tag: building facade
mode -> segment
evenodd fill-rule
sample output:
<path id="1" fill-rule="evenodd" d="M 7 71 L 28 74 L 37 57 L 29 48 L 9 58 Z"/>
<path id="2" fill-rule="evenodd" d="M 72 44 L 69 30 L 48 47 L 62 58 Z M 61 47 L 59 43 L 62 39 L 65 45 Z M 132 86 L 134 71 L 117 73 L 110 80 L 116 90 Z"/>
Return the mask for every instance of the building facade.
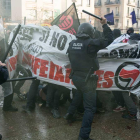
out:
<path id="1" fill-rule="evenodd" d="M 83 9 L 92 12 L 90 13 L 94 13 L 94 0 L 11 0 L 11 13 L 12 21 L 18 22 L 19 23 L 23 23 L 24 19 L 25 16 L 26 18 L 26 23 L 32 23 L 36 24 L 49 23 L 61 13 L 65 11 L 73 2 L 75 2 L 79 18 L 81 22 L 88 22 L 92 21 L 91 23 L 93 24 L 92 17 L 89 16 L 83 13 L 82 12 Z"/>
<path id="2" fill-rule="evenodd" d="M 114 26 L 109 26 L 113 29 L 117 28 L 120 29 L 121 29 L 122 33 L 125 33 L 126 31 L 129 27 L 133 27 L 135 30 L 135 32 L 139 32 L 140 24 L 140 7 L 139 0 L 95 0 L 95 14 L 102 17 L 107 14 L 112 12 L 113 10 L 114 16 Z M 132 25 L 132 22 L 131 15 L 130 15 L 133 10 L 135 11 L 137 20 L 137 23 Z M 101 30 L 101 28 L 100 24 L 97 23 L 100 21 L 96 20 L 94 25 L 98 28 L 97 29 Z"/>
<path id="3" fill-rule="evenodd" d="M 0 16 L 3 17 L 4 22 L 7 22 L 11 20 L 11 0 L 0 0 Z"/>
<path id="4" fill-rule="evenodd" d="M 12 21 L 18 22 L 19 23 L 23 23 L 26 16 L 26 23 L 28 24 L 32 23 L 35 24 L 39 24 L 39 25 L 44 23 L 45 22 L 50 23 L 53 19 L 59 15 L 61 11 L 59 10 L 61 9 L 60 2 L 62 0 L 11 0 L 11 13 Z"/>
<path id="5" fill-rule="evenodd" d="M 61 6 L 61 10 L 62 12 L 66 10 L 74 1 L 75 3 L 78 15 L 80 22 L 81 23 L 85 22 L 89 22 L 94 25 L 94 22 L 93 17 L 90 16 L 82 12 L 82 10 L 85 10 L 91 12 L 93 15 L 94 13 L 94 0 L 62 0 Z"/>

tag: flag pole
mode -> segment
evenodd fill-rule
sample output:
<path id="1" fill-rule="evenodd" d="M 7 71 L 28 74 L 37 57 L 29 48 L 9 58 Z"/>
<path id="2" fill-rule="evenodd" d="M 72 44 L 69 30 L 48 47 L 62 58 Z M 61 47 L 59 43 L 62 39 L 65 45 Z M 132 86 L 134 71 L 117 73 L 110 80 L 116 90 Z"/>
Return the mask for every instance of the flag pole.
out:
<path id="1" fill-rule="evenodd" d="M 7 50 L 2 60 L 3 64 L 4 63 L 6 59 L 11 48 L 13 44 L 18 33 L 21 27 L 21 25 L 19 24 L 13 37 L 10 43 L 10 45 L 9 45 Z"/>

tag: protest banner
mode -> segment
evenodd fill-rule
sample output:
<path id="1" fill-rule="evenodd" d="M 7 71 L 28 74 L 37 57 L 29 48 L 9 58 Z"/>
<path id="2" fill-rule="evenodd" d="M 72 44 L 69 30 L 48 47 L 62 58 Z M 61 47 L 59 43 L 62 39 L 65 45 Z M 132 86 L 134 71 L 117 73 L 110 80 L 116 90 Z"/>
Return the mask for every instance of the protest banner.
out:
<path id="1" fill-rule="evenodd" d="M 33 25 L 24 26 L 23 24 L 13 46 L 13 56 L 10 57 L 7 64 L 11 73 L 11 77 L 13 76 L 16 69 L 16 65 L 17 63 L 21 65 L 25 68 L 30 70 L 32 72 L 32 76 L 40 80 L 60 85 L 70 88 L 74 88 L 73 82 L 69 79 L 69 75 L 71 71 L 70 64 L 68 57 L 66 53 L 69 46 L 69 44 L 72 40 L 76 39 L 74 35 L 68 33 L 62 30 L 58 26 L 46 27 L 41 27 Z M 127 43 L 118 43 L 99 51 L 98 54 L 100 66 L 100 70 L 94 72 L 99 76 L 98 85 L 97 83 L 98 90 L 130 90 L 133 86 L 134 90 L 132 93 L 139 95 L 140 91 L 140 85 L 139 81 L 140 77 L 140 68 L 139 70 L 140 63 L 139 59 L 140 57 L 140 53 L 138 44 L 131 45 Z M 11 36 L 12 38 L 12 33 Z"/>

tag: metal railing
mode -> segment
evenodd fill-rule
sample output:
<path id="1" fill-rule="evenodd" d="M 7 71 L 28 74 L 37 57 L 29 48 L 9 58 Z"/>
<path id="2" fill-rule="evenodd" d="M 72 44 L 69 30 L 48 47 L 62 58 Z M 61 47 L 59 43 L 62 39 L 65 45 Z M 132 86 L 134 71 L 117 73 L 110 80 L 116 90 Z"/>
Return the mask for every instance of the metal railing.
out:
<path id="1" fill-rule="evenodd" d="M 98 2 L 93 5 L 95 6 L 102 6 L 101 2 Z"/>
<path id="2" fill-rule="evenodd" d="M 118 0 L 114 0 L 116 1 L 107 1 L 106 0 L 105 5 L 111 5 L 116 4 L 120 4 L 120 1 Z"/>

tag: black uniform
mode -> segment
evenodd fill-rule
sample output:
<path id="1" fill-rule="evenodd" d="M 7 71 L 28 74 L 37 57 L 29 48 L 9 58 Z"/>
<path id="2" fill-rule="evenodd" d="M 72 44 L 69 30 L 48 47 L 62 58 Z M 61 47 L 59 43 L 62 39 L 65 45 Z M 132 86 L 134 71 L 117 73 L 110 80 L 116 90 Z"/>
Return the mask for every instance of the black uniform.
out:
<path id="1" fill-rule="evenodd" d="M 97 57 L 97 53 L 99 50 L 104 48 L 108 46 L 113 40 L 113 35 L 111 29 L 105 24 L 103 27 L 104 38 L 95 39 L 91 38 L 91 34 L 87 32 L 83 31 L 79 31 L 79 34 L 77 34 L 77 40 L 73 40 L 70 44 L 68 50 L 68 55 L 70 60 L 72 71 L 73 71 L 72 80 L 78 91 L 77 97 L 81 95 L 79 94 L 83 94 L 83 102 L 85 111 L 84 113 L 82 125 L 79 136 L 79 139 L 88 139 L 91 130 L 91 126 L 93 118 L 93 116 L 96 110 L 96 88 L 93 88 L 89 82 L 91 81 L 89 79 L 88 82 L 85 82 L 86 77 L 92 67 L 92 69 L 91 73 L 99 69 L 99 65 Z"/>

